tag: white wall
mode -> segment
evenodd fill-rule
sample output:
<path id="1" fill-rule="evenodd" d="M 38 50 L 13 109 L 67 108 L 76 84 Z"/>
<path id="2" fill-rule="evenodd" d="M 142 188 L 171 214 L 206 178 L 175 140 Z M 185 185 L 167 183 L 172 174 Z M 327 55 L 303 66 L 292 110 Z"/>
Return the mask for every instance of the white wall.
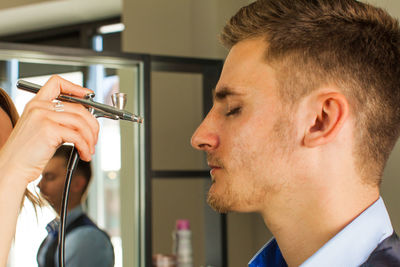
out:
<path id="1" fill-rule="evenodd" d="M 35 4 L 42 2 L 51 1 L 55 1 L 53 0 L 2 0 L 0 5 L 0 9 L 5 9 L 17 7 L 21 6 L 25 6 Z"/>
<path id="2" fill-rule="evenodd" d="M 227 20 L 242 6 L 251 1 L 247 0 L 239 0 L 235 1 L 227 0 L 203 0 L 199 1 L 177 0 L 166 1 L 152 0 L 132 0 L 123 2 L 123 20 L 126 26 L 126 29 L 123 35 L 123 50 L 127 52 L 137 52 L 152 53 L 166 55 L 199 57 L 216 58 L 224 58 L 226 54 L 226 50 L 218 43 L 218 35 Z"/>
<path id="3" fill-rule="evenodd" d="M 45 29 L 66 25 L 86 22 L 108 18 L 117 16 L 121 14 L 122 4 L 122 0 L 60 0 L 0 0 L 0 16 L 1 20 L 0 27 L 0 35 L 7 35 L 30 31 Z"/>
<path id="4" fill-rule="evenodd" d="M 385 9 L 386 10 L 393 16 L 397 17 L 398 19 L 400 16 L 400 1 L 396 0 L 360 0 L 363 2 L 369 3 L 375 6 L 378 6 Z"/>

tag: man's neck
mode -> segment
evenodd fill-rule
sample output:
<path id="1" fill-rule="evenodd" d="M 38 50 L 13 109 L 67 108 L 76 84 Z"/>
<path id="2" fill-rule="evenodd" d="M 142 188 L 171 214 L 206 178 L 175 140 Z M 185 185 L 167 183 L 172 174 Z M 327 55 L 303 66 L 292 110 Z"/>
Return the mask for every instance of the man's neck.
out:
<path id="1" fill-rule="evenodd" d="M 285 260 L 289 266 L 298 266 L 315 253 L 327 242 L 379 198 L 379 190 L 376 188 L 367 188 L 357 191 L 347 188 L 341 191 L 335 190 L 328 188 L 317 190 L 315 194 L 309 192 L 307 196 L 293 196 L 274 203 L 276 208 L 270 207 L 262 212 L 263 217 L 266 224 L 273 234 L 276 239 Z"/>

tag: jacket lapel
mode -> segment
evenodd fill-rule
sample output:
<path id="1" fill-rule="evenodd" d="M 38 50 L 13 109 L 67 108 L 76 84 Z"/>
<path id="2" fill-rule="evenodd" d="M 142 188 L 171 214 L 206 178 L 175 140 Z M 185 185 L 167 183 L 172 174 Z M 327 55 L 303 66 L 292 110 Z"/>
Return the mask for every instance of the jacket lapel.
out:
<path id="1" fill-rule="evenodd" d="M 380 243 L 374 251 L 370 255 L 366 262 L 361 265 L 361 267 L 370 267 L 375 266 L 373 267 L 386 266 L 400 266 L 400 242 L 399 238 L 395 232 L 393 234 Z"/>

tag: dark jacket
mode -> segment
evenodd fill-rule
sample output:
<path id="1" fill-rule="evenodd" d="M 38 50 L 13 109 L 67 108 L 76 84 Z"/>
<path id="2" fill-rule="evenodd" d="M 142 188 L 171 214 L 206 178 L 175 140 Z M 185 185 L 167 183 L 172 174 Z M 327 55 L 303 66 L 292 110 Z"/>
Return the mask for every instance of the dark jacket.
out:
<path id="1" fill-rule="evenodd" d="M 108 234 L 103 231 L 99 228 L 97 226 L 87 215 L 83 214 L 82 214 L 69 225 L 66 228 L 66 232 L 65 234 L 66 236 L 75 229 L 82 226 L 88 226 L 93 227 L 97 229 L 105 235 L 111 244 L 110 238 L 109 238 Z M 40 265 L 38 259 L 38 263 L 39 267 L 51 267 L 55 267 L 55 258 L 56 252 L 58 248 L 58 237 L 52 241 L 46 252 L 46 256 L 45 263 L 43 266 Z M 38 256 L 43 247 L 43 246 L 46 242 L 49 237 L 50 239 L 50 235 L 48 235 L 48 236 L 42 243 L 39 249 Z"/>
<path id="2" fill-rule="evenodd" d="M 395 232 L 391 236 L 387 238 L 378 245 L 376 249 L 372 252 L 366 262 L 361 265 L 361 267 L 391 267 L 400 266 L 400 242 L 399 238 Z"/>

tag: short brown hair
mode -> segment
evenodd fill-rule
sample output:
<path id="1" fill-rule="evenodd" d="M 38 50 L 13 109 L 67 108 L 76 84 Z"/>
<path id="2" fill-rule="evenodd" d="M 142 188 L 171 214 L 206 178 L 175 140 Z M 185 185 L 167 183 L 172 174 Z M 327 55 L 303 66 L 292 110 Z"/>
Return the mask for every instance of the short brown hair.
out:
<path id="1" fill-rule="evenodd" d="M 358 170 L 363 177 L 368 177 L 367 183 L 380 184 L 384 166 L 399 136 L 400 120 L 400 33 L 398 21 L 383 10 L 354 0 L 259 0 L 239 10 L 239 11 L 226 25 L 221 35 L 222 43 L 229 48 L 243 40 L 262 37 L 266 43 L 266 61 L 277 70 L 278 80 L 282 101 L 289 101 L 293 104 L 313 90 L 325 85 L 335 85 L 341 90 L 348 100 L 356 119 L 354 136 L 357 143 L 353 149 Z"/>

